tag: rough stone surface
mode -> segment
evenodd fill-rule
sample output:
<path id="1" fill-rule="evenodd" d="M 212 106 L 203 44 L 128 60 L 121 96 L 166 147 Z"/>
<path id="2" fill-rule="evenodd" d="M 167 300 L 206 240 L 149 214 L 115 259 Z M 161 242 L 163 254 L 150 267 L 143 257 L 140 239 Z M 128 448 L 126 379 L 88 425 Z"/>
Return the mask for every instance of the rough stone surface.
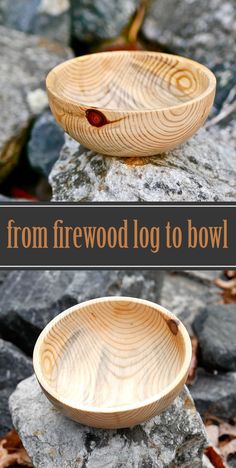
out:
<path id="1" fill-rule="evenodd" d="M 97 297 L 116 295 L 139 297 L 159 302 L 162 277 L 162 272 L 137 271 L 133 272 L 125 271 L 27 271 L 17 271 L 10 273 L 1 288 L 0 325 L 1 332 L 4 338 L 14 342 L 27 353 L 31 353 L 35 342 L 40 332 L 49 321 L 65 309 L 79 302 Z"/>
<path id="2" fill-rule="evenodd" d="M 202 129 L 186 143 L 173 151 L 153 157 L 141 159 L 119 158 L 102 156 L 84 148 L 69 137 L 67 137 L 59 159 L 54 166 L 50 176 L 54 200 L 85 201 L 208 201 L 236 200 L 236 160 L 233 147 L 216 141 L 217 134 L 214 138 Z"/>
<path id="3" fill-rule="evenodd" d="M 190 334 L 192 334 L 192 325 L 196 316 L 198 315 L 200 309 L 201 309 L 207 305 L 213 304 L 219 301 L 220 297 L 220 291 L 211 280 L 206 280 L 206 275 L 212 273 L 206 271 L 204 280 L 196 276 L 196 272 L 166 272 L 161 290 L 160 303 L 179 317 L 187 328 Z"/>
<path id="4" fill-rule="evenodd" d="M 8 399 L 10 395 L 13 391 L 18 383 L 19 382 L 32 374 L 32 367 L 31 360 L 27 357 L 15 346 L 10 343 L 0 339 L 0 367 L 1 371 L 0 376 L 0 436 L 4 435 L 6 431 L 12 427 L 12 423 L 11 418 L 8 407 Z"/>
<path id="5" fill-rule="evenodd" d="M 209 132 L 215 134 L 213 133 L 217 132 L 220 134 L 221 140 L 226 142 L 226 144 L 230 143 L 234 148 L 236 151 L 236 112 L 229 114 L 229 116 L 218 124 L 219 125 L 213 125 L 215 126 L 209 128 Z M 236 97 L 236 88 L 235 86 L 235 90 L 234 101 Z"/>
<path id="6" fill-rule="evenodd" d="M 218 89 L 215 104 L 216 108 L 220 108 L 225 100 L 230 98 L 229 94 L 234 87 L 236 91 L 236 73 L 235 66 L 236 44 L 236 9 L 235 0 L 229 0 L 225 1 L 217 0 L 200 0 L 196 1 L 182 0 L 153 0 L 151 7 L 143 26 L 143 32 L 146 37 L 150 39 L 166 45 L 171 51 L 187 56 L 206 64 L 214 71 L 218 79 Z"/>
<path id="7" fill-rule="evenodd" d="M 186 388 L 168 410 L 148 422 L 130 429 L 116 430 L 101 430 L 89 428 L 69 420 L 62 416 L 47 400 L 33 376 L 19 384 L 16 390 L 10 397 L 10 408 L 14 424 L 33 463 L 36 468 L 60 468 L 65 466 L 69 468 L 105 468 L 139 468 L 143 467 L 158 468 L 168 468 L 172 466 L 184 468 L 194 467 L 198 468 L 202 467 L 202 451 L 206 442 L 203 425 Z"/>
<path id="8" fill-rule="evenodd" d="M 235 338 L 236 334 L 236 304 L 229 304 L 227 305 L 212 305 L 203 309 L 194 320 L 193 327 L 197 336 L 199 341 L 202 360 L 204 367 L 208 367 L 211 369 L 216 369 L 230 371 L 236 371 L 236 342 Z"/>
<path id="9" fill-rule="evenodd" d="M 51 170 L 53 165 L 59 157 L 60 151 L 64 143 L 64 134 L 63 130 L 59 127 L 51 113 L 48 111 L 40 115 L 36 121 L 33 128 L 30 139 L 28 143 L 27 152 L 29 161 L 32 167 L 43 175 L 48 176 Z"/>
<path id="10" fill-rule="evenodd" d="M 8 27 L 27 33 L 45 36 L 53 40 L 56 40 L 65 44 L 68 44 L 70 39 L 70 5 L 69 0 L 17 0 L 17 2 L 6 0 L 0 0 L 0 23 Z"/>
<path id="11" fill-rule="evenodd" d="M 0 270 L 0 287 L 1 285 L 5 280 L 9 273 L 9 270 Z"/>
<path id="12" fill-rule="evenodd" d="M 143 30 L 146 36 L 156 40 L 180 52 L 198 59 L 202 59 L 209 64 L 214 63 L 222 64 L 222 57 L 229 62 L 234 63 L 236 48 L 236 10 L 234 0 L 228 0 L 223 2 L 220 0 L 209 0 L 206 2 L 203 0 L 194 1 L 184 0 L 154 0 L 144 23 Z M 191 18 L 191 23 L 188 19 Z"/>
<path id="13" fill-rule="evenodd" d="M 0 84 L 0 105 L 1 111 L 0 134 L 0 180 L 5 177 L 17 160 L 25 140 L 27 131 L 34 113 L 29 104 L 28 97 L 32 92 L 45 88 L 45 78 L 49 70 L 56 65 L 71 56 L 71 52 L 63 46 L 57 43 L 53 43 L 45 39 L 34 36 L 27 35 L 23 33 L 0 26 L 0 61 L 1 65 Z"/>
<path id="14" fill-rule="evenodd" d="M 222 275 L 222 270 L 183 270 L 181 273 L 186 275 L 191 278 L 204 283 L 209 286 L 211 286 L 217 278 L 221 277 Z"/>
<path id="15" fill-rule="evenodd" d="M 207 372 L 204 369 L 198 368 L 197 375 L 195 383 L 188 387 L 195 402 L 195 404 L 202 417 L 208 413 L 227 420 L 236 416 L 236 373 L 234 372 L 212 374 Z"/>
<path id="16" fill-rule="evenodd" d="M 0 339 L 0 366 L 1 370 L 0 379 L 0 388 L 12 386 L 16 385 L 19 381 L 23 379 L 32 374 L 32 367 L 31 360 L 20 351 L 16 346 L 9 342 Z"/>
<path id="17" fill-rule="evenodd" d="M 12 428 L 13 425 L 11 415 L 9 411 L 8 405 L 8 401 L 9 397 L 14 390 L 14 387 L 9 387 L 11 388 L 6 388 L 0 389 L 0 419 L 1 417 L 0 424 L 0 437 L 1 437 Z"/>
<path id="18" fill-rule="evenodd" d="M 106 39 L 115 38 L 128 23 L 135 10 L 139 3 L 139 0 L 119 0 L 118 2 L 115 0 L 72 0 L 72 21 L 73 33 L 79 40 L 86 41 L 94 41 L 97 39 Z"/>

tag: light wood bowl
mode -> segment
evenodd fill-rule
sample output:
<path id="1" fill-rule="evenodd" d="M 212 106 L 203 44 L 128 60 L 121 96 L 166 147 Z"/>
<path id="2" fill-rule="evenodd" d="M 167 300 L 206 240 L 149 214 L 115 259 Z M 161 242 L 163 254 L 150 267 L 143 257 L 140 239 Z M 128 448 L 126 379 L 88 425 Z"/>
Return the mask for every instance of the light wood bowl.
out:
<path id="1" fill-rule="evenodd" d="M 149 301 L 124 297 L 110 297 L 91 300 L 72 307 L 59 315 L 47 325 L 39 337 L 34 349 L 33 362 L 37 378 L 48 399 L 68 417 L 83 424 L 99 428 L 119 428 L 133 426 L 151 418 L 167 408 L 180 392 L 186 380 L 191 358 L 191 343 L 185 327 L 175 316 L 162 307 Z"/>
<path id="2" fill-rule="evenodd" d="M 215 94 L 216 81 L 213 73 L 204 66 L 185 58 L 168 54 L 143 51 L 117 51 L 92 54 L 67 61 L 54 68 L 49 74 L 46 82 L 50 107 L 57 121 L 68 134 L 85 146 L 99 153 L 117 156 L 149 156 L 164 152 L 177 146 L 185 141 L 197 131 L 204 123 L 212 106 Z"/>

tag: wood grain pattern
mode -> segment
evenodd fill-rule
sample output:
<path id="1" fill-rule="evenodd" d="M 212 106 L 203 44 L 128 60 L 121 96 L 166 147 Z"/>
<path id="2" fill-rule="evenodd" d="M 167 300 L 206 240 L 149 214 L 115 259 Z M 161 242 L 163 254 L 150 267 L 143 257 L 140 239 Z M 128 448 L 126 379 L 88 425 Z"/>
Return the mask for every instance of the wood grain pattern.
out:
<path id="1" fill-rule="evenodd" d="M 96 427 L 110 428 L 127 427 L 143 422 L 166 408 L 181 390 L 186 379 L 191 357 L 191 344 L 184 326 L 171 314 L 163 308 L 150 302 L 137 299 L 112 297 L 93 300 L 76 306 L 61 314 L 48 325 L 38 339 L 34 352 L 34 369 L 40 384 L 49 399 L 69 417 L 82 423 Z"/>
<path id="2" fill-rule="evenodd" d="M 214 75 L 205 67 L 191 60 L 181 57 L 167 54 L 143 51 L 118 51 L 93 54 L 70 60 L 54 68 L 47 77 L 47 88 L 50 107 L 57 121 L 64 129 L 70 135 L 85 146 L 101 154 L 120 156 L 146 156 L 161 153 L 173 148 L 185 141 L 199 129 L 205 121 L 213 104 L 216 82 Z"/>

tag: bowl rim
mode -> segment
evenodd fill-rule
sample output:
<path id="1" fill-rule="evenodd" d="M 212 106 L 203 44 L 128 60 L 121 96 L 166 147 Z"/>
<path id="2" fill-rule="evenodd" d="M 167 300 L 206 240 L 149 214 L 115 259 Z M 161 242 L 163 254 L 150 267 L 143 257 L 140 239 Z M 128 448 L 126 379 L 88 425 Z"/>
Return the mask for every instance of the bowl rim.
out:
<path id="1" fill-rule="evenodd" d="M 143 50 L 139 51 L 125 51 L 119 50 L 117 51 L 107 51 L 92 53 L 80 56 L 67 60 L 56 66 L 51 70 L 49 72 L 46 78 L 46 87 L 48 94 L 50 94 L 63 105 L 65 102 L 72 105 L 74 109 L 70 109 L 70 114 L 74 114 L 73 110 L 76 108 L 91 109 L 98 110 L 105 113 L 106 112 L 116 113 L 118 115 L 124 115 L 146 113 L 154 112 L 154 113 L 177 109 L 191 105 L 205 98 L 215 91 L 216 87 L 216 77 L 210 69 L 204 65 L 196 61 L 181 55 L 164 53 L 165 52 L 159 52 Z M 136 55 L 148 55 L 168 57 L 172 57 L 177 59 L 186 64 L 192 65 L 195 69 L 197 67 L 201 69 L 204 74 L 208 77 L 209 83 L 205 91 L 185 102 L 168 106 L 157 108 L 129 109 L 124 109 L 105 107 L 79 103 L 78 100 L 70 98 L 63 98 L 60 94 L 56 92 L 54 85 L 55 76 L 62 69 L 67 67 L 71 62 L 79 62 L 96 55 L 115 55 L 113 54 Z"/>
<path id="2" fill-rule="evenodd" d="M 185 379 L 190 366 L 192 355 L 192 347 L 189 335 L 183 323 L 172 313 L 164 307 L 151 301 L 142 299 L 125 296 L 107 296 L 81 302 L 67 309 L 59 314 L 49 322 L 40 334 L 36 342 L 33 353 L 33 366 L 35 374 L 40 385 L 47 393 L 51 397 L 61 404 L 77 411 L 93 413 L 108 414 L 136 410 L 150 405 L 159 401 L 162 397 L 167 396 Z M 163 389 L 154 395 L 139 402 L 127 405 L 123 405 L 112 407 L 99 407 L 88 405 L 81 405 L 81 404 L 74 406 L 74 402 L 70 404 L 70 399 L 62 397 L 48 384 L 42 372 L 40 364 L 39 365 L 40 350 L 43 340 L 53 326 L 66 316 L 86 306 L 102 302 L 115 302 L 117 301 L 128 301 L 151 307 L 173 320 L 178 321 L 178 333 L 181 333 L 183 340 L 185 351 L 184 360 L 180 370 L 172 382 Z"/>

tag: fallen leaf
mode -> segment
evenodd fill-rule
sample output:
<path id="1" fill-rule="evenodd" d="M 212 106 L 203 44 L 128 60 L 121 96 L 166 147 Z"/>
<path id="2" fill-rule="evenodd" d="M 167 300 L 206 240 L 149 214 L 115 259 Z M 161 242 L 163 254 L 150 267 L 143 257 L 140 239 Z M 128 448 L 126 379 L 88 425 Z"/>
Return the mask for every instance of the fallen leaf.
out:
<path id="1" fill-rule="evenodd" d="M 6 468 L 10 467 L 15 464 L 25 467 L 33 467 L 32 463 L 16 431 L 14 429 L 7 433 L 4 437 L 0 438 L 0 468 Z"/>
<path id="2" fill-rule="evenodd" d="M 225 422 L 224 420 L 216 416 L 209 413 L 206 413 L 204 420 L 204 424 L 207 425 L 214 423 L 218 425 Z"/>
<path id="3" fill-rule="evenodd" d="M 218 446 L 219 438 L 219 428 L 217 425 L 213 424 L 205 426 L 205 428 L 207 435 L 209 441 L 212 446 L 216 447 Z"/>
<path id="4" fill-rule="evenodd" d="M 222 455 L 225 457 L 226 461 L 230 455 L 236 454 L 236 439 L 233 439 L 228 443 L 224 445 L 221 449 L 221 451 Z"/>
<path id="5" fill-rule="evenodd" d="M 217 278 L 215 282 L 217 286 L 223 289 L 228 290 L 229 290 L 235 287 L 236 285 L 236 278 L 232 278 L 228 280 L 224 280 L 220 278 Z"/>
<path id="6" fill-rule="evenodd" d="M 96 48 L 96 51 L 110 51 L 129 50 L 144 50 L 144 48 L 141 43 L 140 41 L 132 42 L 128 42 L 126 38 L 122 36 L 114 40 L 107 42 L 106 42 L 99 46 L 99 48 Z"/>
<path id="7" fill-rule="evenodd" d="M 187 384 L 191 384 L 194 382 L 196 373 L 197 365 L 197 359 L 198 345 L 198 341 L 197 337 L 193 336 L 191 337 L 192 351 L 192 356 L 189 371 L 188 375 Z"/>
<path id="8" fill-rule="evenodd" d="M 222 422 L 219 426 L 219 437 L 226 436 L 228 436 L 232 438 L 236 438 L 236 426 L 225 422 Z"/>
<path id="9" fill-rule="evenodd" d="M 233 418 L 231 421 L 232 423 L 227 422 L 216 416 L 208 414 L 205 419 L 205 428 L 210 444 L 205 453 L 208 458 L 215 468 L 220 468 L 224 467 L 227 468 L 228 464 L 227 463 L 232 456 L 236 456 L 236 422 Z"/>
<path id="10" fill-rule="evenodd" d="M 236 270 L 225 270 L 225 272 L 224 272 L 227 277 L 229 278 L 236 277 Z"/>
<path id="11" fill-rule="evenodd" d="M 215 448 L 211 446 L 208 446 L 205 450 L 205 454 L 208 458 L 215 468 L 227 468 L 218 450 Z"/>
<path id="12" fill-rule="evenodd" d="M 12 187 L 11 190 L 11 195 L 13 198 L 20 199 L 24 199 L 32 201 L 37 201 L 37 198 L 28 191 L 22 188 L 18 187 Z"/>

